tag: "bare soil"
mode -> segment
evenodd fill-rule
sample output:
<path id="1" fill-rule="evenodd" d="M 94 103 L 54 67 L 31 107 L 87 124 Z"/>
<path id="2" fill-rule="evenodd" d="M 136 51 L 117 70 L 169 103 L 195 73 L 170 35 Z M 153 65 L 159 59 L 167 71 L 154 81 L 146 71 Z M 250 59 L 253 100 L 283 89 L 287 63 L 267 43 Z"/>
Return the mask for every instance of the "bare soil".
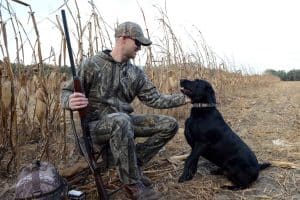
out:
<path id="1" fill-rule="evenodd" d="M 256 199 L 262 200 L 273 199 L 284 199 L 293 200 L 300 199 L 300 82 L 277 82 L 266 87 L 254 88 L 247 88 L 237 91 L 230 95 L 226 95 L 225 103 L 218 107 L 224 118 L 231 127 L 252 149 L 256 153 L 257 157 L 260 162 L 271 162 L 273 166 L 262 171 L 257 181 L 247 189 L 238 191 L 230 191 L 221 189 L 220 186 L 232 184 L 223 176 L 210 175 L 210 171 L 216 167 L 204 159 L 199 160 L 197 173 L 191 181 L 179 184 L 177 181 L 182 172 L 184 162 L 183 158 L 190 153 L 190 148 L 185 140 L 183 132 L 184 127 L 182 125 L 175 137 L 167 145 L 144 169 L 144 173 L 154 181 L 154 189 L 162 194 L 162 199 L 171 200 L 193 199 L 226 200 L 245 199 L 249 200 Z M 7 176 L 2 173 L 0 176 L 0 199 L 12 199 L 16 176 Z M 116 171 L 113 168 L 104 174 L 104 180 L 111 186 L 116 187 L 120 185 Z M 86 180 L 91 180 L 82 184 L 81 189 L 89 192 L 88 199 L 95 199 L 95 188 L 92 182 L 91 176 Z M 111 199 L 116 200 L 124 200 L 126 198 L 122 190 L 112 196 Z M 184 123 L 183 119 L 180 124 Z"/>

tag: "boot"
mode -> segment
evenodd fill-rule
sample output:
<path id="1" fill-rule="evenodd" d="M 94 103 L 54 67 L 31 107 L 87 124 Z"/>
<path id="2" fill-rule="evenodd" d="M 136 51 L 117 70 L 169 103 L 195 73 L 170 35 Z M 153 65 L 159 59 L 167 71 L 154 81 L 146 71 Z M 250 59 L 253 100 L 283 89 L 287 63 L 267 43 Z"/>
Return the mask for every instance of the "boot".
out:
<path id="1" fill-rule="evenodd" d="M 147 185 L 147 187 L 152 185 L 151 179 L 149 178 L 145 175 L 144 174 L 142 171 L 141 167 L 139 165 L 138 168 L 138 172 L 140 175 L 141 181 L 146 187 Z"/>
<path id="2" fill-rule="evenodd" d="M 129 198 L 133 200 L 156 200 L 160 199 L 160 193 L 156 192 L 150 187 L 146 187 L 142 182 L 138 182 L 138 183 L 127 185 L 125 185 L 126 195 Z"/>

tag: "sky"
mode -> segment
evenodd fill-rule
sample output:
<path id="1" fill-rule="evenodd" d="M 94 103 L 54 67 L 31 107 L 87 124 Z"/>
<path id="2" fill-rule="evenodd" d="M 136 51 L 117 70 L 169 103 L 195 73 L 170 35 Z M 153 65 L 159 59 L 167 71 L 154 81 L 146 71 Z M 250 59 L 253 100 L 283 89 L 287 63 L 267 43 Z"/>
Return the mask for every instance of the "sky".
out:
<path id="1" fill-rule="evenodd" d="M 158 29 L 158 20 L 161 16 L 157 9 L 166 7 L 167 13 L 173 28 L 183 44 L 188 47 L 190 44 L 187 35 L 192 34 L 197 34 L 194 27 L 201 31 L 205 41 L 214 52 L 220 57 L 225 59 L 233 65 L 243 68 L 250 68 L 255 72 L 260 73 L 267 69 L 284 70 L 300 69 L 300 16 L 298 0 L 183 0 L 93 0 L 105 20 L 112 28 L 117 22 L 130 21 L 137 22 L 143 26 L 144 22 L 139 5 L 143 8 L 147 22 L 150 31 L 150 35 L 154 35 Z M 57 33 L 57 28 L 49 20 L 55 21 L 55 15 L 60 15 L 60 11 L 58 8 L 65 2 L 62 0 L 23 0 L 30 5 L 38 21 L 38 25 L 40 32 L 43 49 L 49 49 L 55 39 L 62 37 Z M 11 2 L 18 17 L 23 20 L 28 24 L 28 9 L 18 4 Z M 82 17 L 90 15 L 91 11 L 90 4 L 83 0 L 77 0 L 80 8 Z"/>

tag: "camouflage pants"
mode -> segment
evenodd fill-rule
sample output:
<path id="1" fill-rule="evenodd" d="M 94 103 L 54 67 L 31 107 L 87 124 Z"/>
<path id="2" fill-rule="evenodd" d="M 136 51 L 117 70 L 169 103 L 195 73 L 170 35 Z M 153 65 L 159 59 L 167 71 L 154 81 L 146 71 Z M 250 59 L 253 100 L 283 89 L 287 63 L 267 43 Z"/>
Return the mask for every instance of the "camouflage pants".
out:
<path id="1" fill-rule="evenodd" d="M 138 172 L 138 167 L 148 162 L 151 158 L 155 156 L 162 147 L 174 136 L 178 129 L 178 122 L 173 118 L 168 116 L 158 115 L 128 115 L 124 113 L 111 113 L 99 120 L 90 123 L 90 130 L 95 142 L 98 143 L 109 142 L 111 151 L 113 155 L 115 163 L 118 168 L 121 181 L 126 184 L 136 183 L 140 179 L 140 175 Z M 135 144 L 135 137 L 149 137 L 142 143 Z"/>

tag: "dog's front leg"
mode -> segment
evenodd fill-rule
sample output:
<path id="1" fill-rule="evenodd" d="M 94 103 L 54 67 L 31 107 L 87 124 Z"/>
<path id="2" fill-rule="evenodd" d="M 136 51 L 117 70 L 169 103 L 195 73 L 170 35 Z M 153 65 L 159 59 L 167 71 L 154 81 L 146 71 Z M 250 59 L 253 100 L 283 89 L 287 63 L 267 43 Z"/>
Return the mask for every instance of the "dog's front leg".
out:
<path id="1" fill-rule="evenodd" d="M 196 142 L 193 147 L 191 153 L 188 157 L 185 162 L 183 173 L 179 179 L 178 182 L 182 182 L 187 181 L 192 179 L 197 170 L 197 166 L 200 155 L 202 154 L 206 147 L 204 147 L 206 146 Z"/>

